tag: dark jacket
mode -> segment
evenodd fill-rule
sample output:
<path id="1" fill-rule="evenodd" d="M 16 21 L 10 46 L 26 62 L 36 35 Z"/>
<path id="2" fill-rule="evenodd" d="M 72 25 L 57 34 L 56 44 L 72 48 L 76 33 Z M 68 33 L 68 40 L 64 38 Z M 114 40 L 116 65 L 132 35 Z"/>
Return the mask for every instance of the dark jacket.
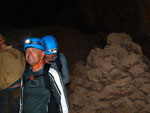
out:
<path id="1" fill-rule="evenodd" d="M 55 109 L 56 109 L 55 113 L 69 113 L 68 108 L 67 100 L 65 96 L 64 90 L 64 87 L 61 79 L 57 72 L 54 69 L 50 68 L 50 69 L 45 66 L 44 69 L 37 72 L 32 72 L 32 70 L 28 68 L 25 72 L 24 75 L 23 79 L 24 83 L 22 88 L 23 92 L 22 98 L 23 102 L 23 112 L 21 113 L 51 113 L 51 107 L 53 104 L 52 105 L 51 100 L 55 100 L 57 104 L 56 103 Z M 31 75 L 32 76 L 34 76 L 34 80 L 30 80 Z M 50 99 L 53 97 L 54 97 L 54 99 Z"/>
<path id="2" fill-rule="evenodd" d="M 63 53 L 58 52 L 54 57 L 54 60 L 51 62 L 50 63 L 52 68 L 53 68 L 60 72 L 60 74 L 62 77 L 62 79 L 65 85 L 67 85 L 70 81 L 70 77 L 69 70 L 66 57 L 65 56 Z"/>

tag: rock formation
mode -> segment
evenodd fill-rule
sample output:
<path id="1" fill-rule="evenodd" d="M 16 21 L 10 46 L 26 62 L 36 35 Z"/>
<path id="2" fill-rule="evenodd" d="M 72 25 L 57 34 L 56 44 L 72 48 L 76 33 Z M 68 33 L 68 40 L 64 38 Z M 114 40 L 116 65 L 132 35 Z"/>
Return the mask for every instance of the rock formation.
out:
<path id="1" fill-rule="evenodd" d="M 150 113 L 150 62 L 148 58 L 143 54 L 141 46 L 133 42 L 131 37 L 125 33 L 110 33 L 107 38 L 107 43 L 103 50 L 97 47 L 91 50 L 87 58 L 87 62 L 79 61 L 74 65 L 73 70 L 71 77 L 71 82 L 68 87 L 68 91 L 70 108 L 70 113 Z"/>

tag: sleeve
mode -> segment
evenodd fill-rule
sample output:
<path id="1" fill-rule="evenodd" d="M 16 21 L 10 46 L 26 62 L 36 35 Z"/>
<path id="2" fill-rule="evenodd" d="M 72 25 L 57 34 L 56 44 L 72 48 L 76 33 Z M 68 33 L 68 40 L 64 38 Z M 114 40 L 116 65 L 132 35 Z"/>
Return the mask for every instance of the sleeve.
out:
<path id="1" fill-rule="evenodd" d="M 65 85 L 69 83 L 70 81 L 70 77 L 69 70 L 66 57 L 65 58 L 64 54 L 60 53 L 60 59 L 62 66 L 62 67 L 63 81 Z"/>

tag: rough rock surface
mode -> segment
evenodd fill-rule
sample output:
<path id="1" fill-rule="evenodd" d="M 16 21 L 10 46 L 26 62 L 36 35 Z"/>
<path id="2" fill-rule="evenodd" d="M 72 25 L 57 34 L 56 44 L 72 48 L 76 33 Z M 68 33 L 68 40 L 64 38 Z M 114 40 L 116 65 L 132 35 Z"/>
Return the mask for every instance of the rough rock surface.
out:
<path id="1" fill-rule="evenodd" d="M 71 82 L 68 87 L 68 91 L 70 108 L 70 113 L 150 113 L 150 70 L 149 72 L 150 65 L 149 61 L 145 55 L 143 54 L 141 46 L 133 42 L 131 37 L 127 34 L 123 33 L 110 33 L 107 38 L 107 43 L 103 49 L 97 48 L 92 49 L 87 58 L 87 62 L 79 61 L 74 65 L 73 70 L 71 77 Z"/>

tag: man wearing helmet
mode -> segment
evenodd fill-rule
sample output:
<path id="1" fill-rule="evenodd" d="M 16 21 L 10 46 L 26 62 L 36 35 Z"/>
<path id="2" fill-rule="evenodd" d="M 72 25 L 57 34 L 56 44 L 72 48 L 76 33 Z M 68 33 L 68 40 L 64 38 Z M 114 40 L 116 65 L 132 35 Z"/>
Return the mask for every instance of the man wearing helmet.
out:
<path id="1" fill-rule="evenodd" d="M 19 105 L 20 91 L 19 86 L 20 88 L 20 81 L 25 68 L 25 59 L 23 53 L 22 53 L 18 50 L 9 45 L 8 44 L 4 38 L 4 37 L 0 35 L 0 65 L 1 63 L 0 70 L 0 98 L 1 103 L 0 108 L 0 113 L 17 113 L 19 110 Z"/>
<path id="2" fill-rule="evenodd" d="M 67 60 L 63 53 L 60 53 L 58 48 L 58 44 L 55 38 L 56 37 L 54 37 L 51 35 L 47 35 L 43 37 L 42 40 L 45 44 L 45 49 L 46 47 L 45 52 L 46 55 L 45 59 L 46 63 L 50 64 L 52 68 L 56 69 L 57 71 L 58 72 L 59 72 L 62 77 L 64 84 L 67 85 L 70 81 L 70 76 L 68 67 L 67 62 Z"/>
<path id="3" fill-rule="evenodd" d="M 63 85 L 60 78 L 57 78 L 58 77 L 58 73 L 53 69 L 49 70 L 49 65 L 46 65 L 43 59 L 44 59 L 45 52 L 44 51 L 45 49 L 43 44 L 40 40 L 39 38 L 31 38 L 27 40 L 26 41 L 24 47 L 25 54 L 26 60 L 29 65 L 24 73 L 23 77 L 22 94 L 21 102 L 20 107 L 20 113 L 69 113 L 66 98 L 63 89 Z M 55 77 L 56 78 L 58 79 L 56 81 Z"/>

